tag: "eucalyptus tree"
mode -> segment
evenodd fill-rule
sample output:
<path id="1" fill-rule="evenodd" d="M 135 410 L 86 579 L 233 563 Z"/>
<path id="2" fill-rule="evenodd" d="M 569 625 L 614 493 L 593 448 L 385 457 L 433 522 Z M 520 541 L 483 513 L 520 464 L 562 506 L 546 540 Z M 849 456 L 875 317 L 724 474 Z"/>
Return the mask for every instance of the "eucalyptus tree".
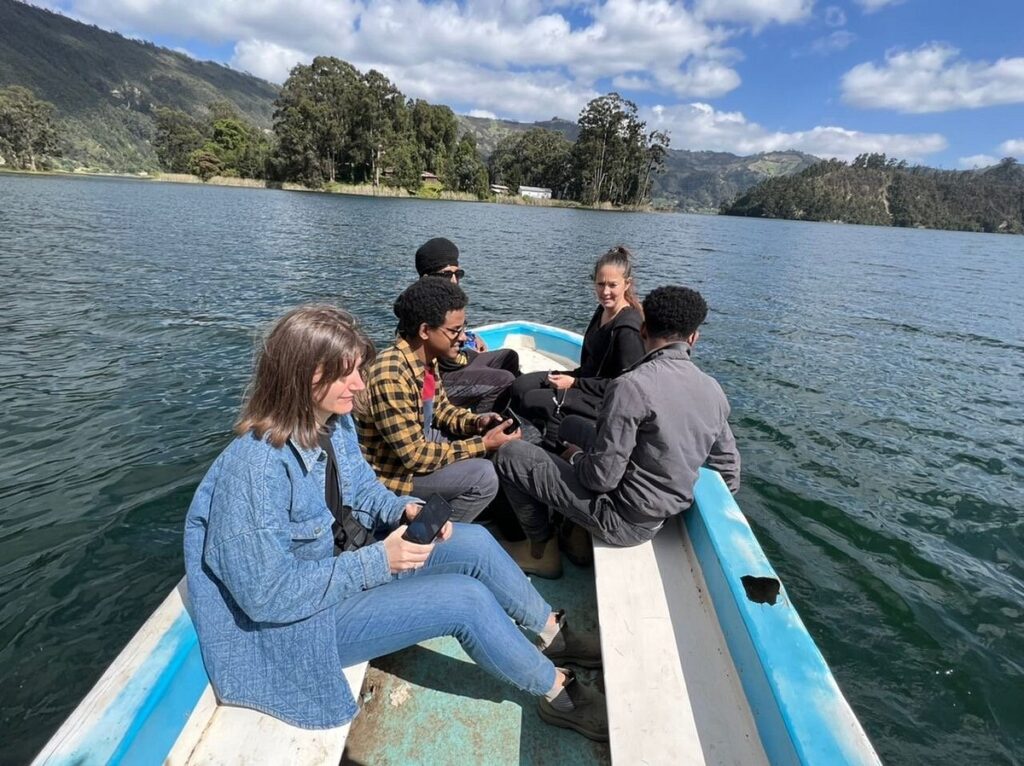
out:
<path id="1" fill-rule="evenodd" d="M 318 187 L 325 181 L 334 182 L 348 160 L 347 155 L 351 148 L 350 138 L 361 95 L 362 76 L 353 66 L 337 58 L 320 56 L 307 65 L 295 65 L 275 102 L 274 130 L 278 138 L 278 156 L 284 175 Z"/>
<path id="2" fill-rule="evenodd" d="M 39 99 L 27 88 L 12 85 L 0 90 L 0 157 L 18 169 L 37 170 L 42 165 L 46 165 L 51 158 L 60 156 L 55 118 L 55 106 L 49 102 Z"/>
<path id="3" fill-rule="evenodd" d="M 573 152 L 576 193 L 584 203 L 642 204 L 649 201 L 651 177 L 662 170 L 669 137 L 663 132 L 646 133 L 646 123 L 639 119 L 637 105 L 614 92 L 590 101 L 580 114 L 578 121 L 580 130 Z"/>

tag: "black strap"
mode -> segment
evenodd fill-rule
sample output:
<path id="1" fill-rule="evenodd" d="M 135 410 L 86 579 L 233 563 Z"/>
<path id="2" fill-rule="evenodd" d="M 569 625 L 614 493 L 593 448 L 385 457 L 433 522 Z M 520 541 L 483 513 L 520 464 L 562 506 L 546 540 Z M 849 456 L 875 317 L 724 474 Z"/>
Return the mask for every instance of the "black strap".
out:
<path id="1" fill-rule="evenodd" d="M 327 454 L 327 460 L 325 482 L 325 500 L 335 519 L 331 527 L 335 544 L 335 554 L 345 551 L 351 551 L 363 547 L 371 538 L 370 532 L 353 517 L 351 507 L 343 503 L 340 479 L 336 455 L 329 434 L 320 434 L 320 444 Z"/>

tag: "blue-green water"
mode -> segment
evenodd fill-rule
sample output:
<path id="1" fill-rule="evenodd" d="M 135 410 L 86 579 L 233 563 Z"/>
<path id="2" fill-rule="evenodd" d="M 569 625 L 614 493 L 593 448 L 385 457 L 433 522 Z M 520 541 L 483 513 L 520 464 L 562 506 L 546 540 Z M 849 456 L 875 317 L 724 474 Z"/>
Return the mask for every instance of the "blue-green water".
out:
<path id="1" fill-rule="evenodd" d="M 357 313 L 380 342 L 394 327 L 389 304 L 413 276 L 412 253 L 429 236 L 447 235 L 461 245 L 473 323 L 523 317 L 582 330 L 594 306 L 587 275 L 594 258 L 610 245 L 623 242 L 637 251 L 639 291 L 667 282 L 685 282 L 702 290 L 713 308 L 696 353 L 698 361 L 722 382 L 733 403 L 733 422 L 745 460 L 741 505 L 879 752 L 889 763 L 1021 763 L 1024 743 L 1024 238 L 695 216 L 621 214 L 199 187 L 112 180 L 0 177 L 0 762 L 28 761 L 181 575 L 181 525 L 192 490 L 225 441 L 250 368 L 254 335 L 272 317 L 301 301 L 335 300 Z"/>

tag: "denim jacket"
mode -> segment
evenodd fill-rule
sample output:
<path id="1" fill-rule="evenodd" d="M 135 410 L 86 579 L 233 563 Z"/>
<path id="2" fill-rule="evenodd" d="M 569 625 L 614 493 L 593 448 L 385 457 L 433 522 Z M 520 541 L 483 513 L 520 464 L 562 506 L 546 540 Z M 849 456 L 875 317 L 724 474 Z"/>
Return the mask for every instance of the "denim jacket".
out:
<path id="1" fill-rule="evenodd" d="M 326 453 L 318 446 L 307 451 L 290 441 L 279 449 L 249 434 L 236 438 L 215 461 L 197 489 L 187 515 L 184 542 L 189 601 L 206 669 L 220 702 L 254 708 L 304 728 L 331 728 L 351 720 L 358 710 L 338 660 L 335 605 L 350 595 L 392 580 L 382 541 L 351 552 L 333 556 L 332 515 L 325 502 Z M 335 417 L 331 439 L 337 456 L 344 502 L 354 508 L 356 520 L 369 529 L 384 530 L 396 526 L 409 497 L 397 497 L 383 486 L 362 456 L 351 416 Z"/>

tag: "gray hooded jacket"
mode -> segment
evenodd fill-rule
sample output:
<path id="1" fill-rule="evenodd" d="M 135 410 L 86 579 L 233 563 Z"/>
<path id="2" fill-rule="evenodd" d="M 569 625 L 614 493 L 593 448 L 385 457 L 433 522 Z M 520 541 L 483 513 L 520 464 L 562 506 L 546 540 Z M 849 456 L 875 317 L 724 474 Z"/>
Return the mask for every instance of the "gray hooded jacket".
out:
<path id="1" fill-rule="evenodd" d="M 595 492 L 607 495 L 618 514 L 633 525 L 657 530 L 667 518 L 688 509 L 693 501 L 693 488 L 702 464 L 720 472 L 731 492 L 738 492 L 740 481 L 740 457 L 728 420 L 730 409 L 726 396 L 715 379 L 701 371 L 690 359 L 691 348 L 681 341 L 654 351 L 609 384 L 599 413 L 595 445 L 576 464 L 576 474 L 583 485 Z"/>

